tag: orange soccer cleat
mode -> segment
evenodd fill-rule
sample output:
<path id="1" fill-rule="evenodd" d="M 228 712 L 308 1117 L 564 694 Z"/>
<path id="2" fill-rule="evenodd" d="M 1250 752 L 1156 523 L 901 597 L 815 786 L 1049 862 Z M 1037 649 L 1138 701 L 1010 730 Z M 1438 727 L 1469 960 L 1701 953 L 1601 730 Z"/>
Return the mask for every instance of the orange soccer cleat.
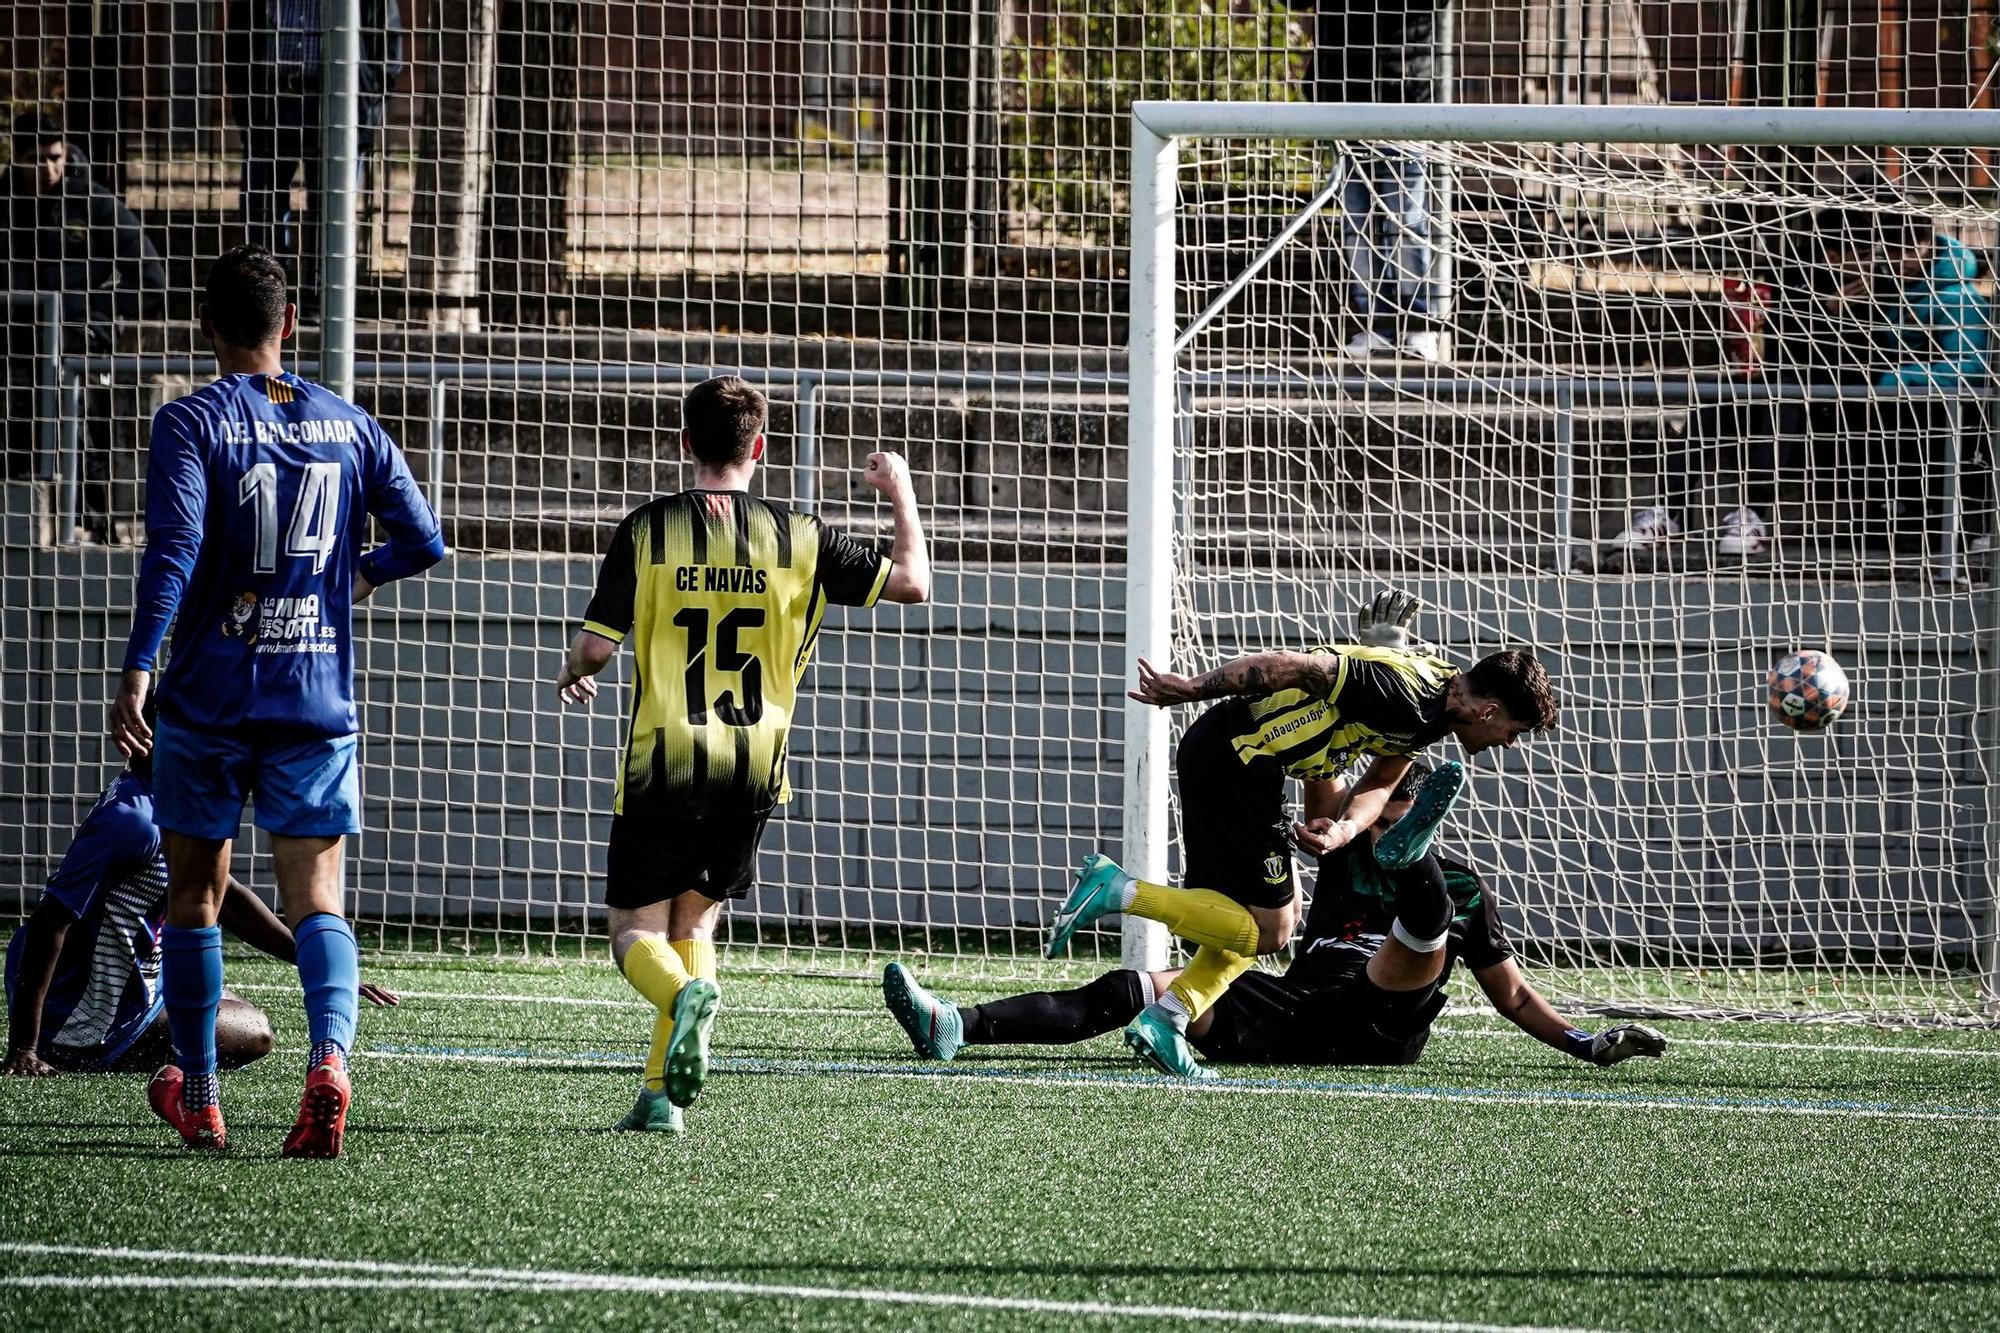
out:
<path id="1" fill-rule="evenodd" d="M 341 1060 L 335 1056 L 315 1068 L 308 1074 L 297 1119 L 283 1146 L 282 1155 L 288 1158 L 332 1159 L 341 1156 L 346 1113 L 352 1098 L 351 1085 Z"/>
<path id="2" fill-rule="evenodd" d="M 168 1065 L 158 1070 L 149 1082 L 147 1092 L 149 1104 L 156 1115 L 174 1128 L 181 1136 L 184 1146 L 192 1150 L 221 1151 L 227 1147 L 227 1133 L 219 1105 L 212 1103 L 194 1111 L 187 1110 L 182 1103 L 184 1073 L 178 1066 Z"/>

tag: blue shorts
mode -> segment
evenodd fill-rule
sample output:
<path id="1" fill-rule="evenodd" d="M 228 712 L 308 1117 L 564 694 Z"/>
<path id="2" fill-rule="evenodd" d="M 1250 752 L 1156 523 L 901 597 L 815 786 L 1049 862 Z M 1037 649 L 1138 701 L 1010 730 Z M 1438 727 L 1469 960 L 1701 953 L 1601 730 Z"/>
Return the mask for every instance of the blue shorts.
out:
<path id="1" fill-rule="evenodd" d="M 160 827 L 194 838 L 225 840 L 237 836 L 246 798 L 255 800 L 254 823 L 268 833 L 301 838 L 355 834 L 361 830 L 356 736 L 269 741 L 180 727 L 163 719 L 156 725 L 153 752 L 154 819 Z"/>

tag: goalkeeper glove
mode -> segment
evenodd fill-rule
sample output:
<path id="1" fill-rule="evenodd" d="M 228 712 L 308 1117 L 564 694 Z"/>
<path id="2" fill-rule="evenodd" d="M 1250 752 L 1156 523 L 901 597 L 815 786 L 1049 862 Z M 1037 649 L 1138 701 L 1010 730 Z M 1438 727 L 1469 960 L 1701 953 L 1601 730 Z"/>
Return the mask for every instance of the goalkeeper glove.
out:
<path id="1" fill-rule="evenodd" d="M 1609 1067 L 1636 1056 L 1659 1058 L 1667 1048 L 1667 1040 L 1663 1034 L 1643 1024 L 1631 1023 L 1621 1025 L 1597 1034 L 1571 1029 L 1565 1033 L 1565 1049 L 1569 1054 L 1601 1067 Z"/>
<path id="2" fill-rule="evenodd" d="M 1355 642 L 1371 647 L 1408 648 L 1415 640 L 1408 627 L 1423 604 L 1415 595 L 1396 589 L 1385 589 L 1376 596 L 1371 604 L 1363 605 L 1356 614 Z"/>

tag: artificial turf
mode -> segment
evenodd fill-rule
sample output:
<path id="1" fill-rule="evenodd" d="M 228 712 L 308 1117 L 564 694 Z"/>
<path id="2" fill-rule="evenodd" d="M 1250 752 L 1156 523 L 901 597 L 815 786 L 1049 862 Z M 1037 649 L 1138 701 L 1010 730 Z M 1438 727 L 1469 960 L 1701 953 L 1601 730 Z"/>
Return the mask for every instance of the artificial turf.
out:
<path id="1" fill-rule="evenodd" d="M 1113 1038 L 1066 1050 L 975 1052 L 925 1078 L 869 981 L 726 972 L 718 1071 L 681 1138 L 607 1133 L 631 1100 L 647 1018 L 607 966 L 373 966 L 367 976 L 413 993 L 398 1010 L 365 1010 L 347 1157 L 333 1164 L 279 1160 L 302 1072 L 303 1026 L 292 977 L 276 965 L 232 959 L 229 980 L 273 1014 L 280 1052 L 224 1081 L 233 1148 L 220 1158 L 185 1155 L 147 1111 L 138 1076 L 0 1081 L 0 1306 L 7 1328 L 548 1327 L 1072 1328 L 1262 1326 L 1266 1315 L 1317 1315 L 1319 1326 L 1424 1328 L 1446 1323 L 1603 1329 L 1968 1329 L 2000 1327 L 2000 1044 L 1990 1032 L 1889 1032 L 1832 1027 L 1669 1024 L 1669 1059 L 1593 1071 L 1484 1019 L 1447 1018 L 1420 1066 L 1389 1070 L 1238 1070 L 1230 1087 L 1200 1092 L 1137 1074 Z"/>

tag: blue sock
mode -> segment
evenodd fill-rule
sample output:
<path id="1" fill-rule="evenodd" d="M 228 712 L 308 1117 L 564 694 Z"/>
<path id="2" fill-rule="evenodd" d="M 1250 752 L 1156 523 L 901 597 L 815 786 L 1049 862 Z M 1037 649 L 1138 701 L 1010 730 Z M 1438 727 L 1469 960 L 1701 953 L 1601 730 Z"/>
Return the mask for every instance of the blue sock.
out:
<path id="1" fill-rule="evenodd" d="M 344 1059 L 353 1042 L 358 1008 L 359 962 L 357 941 L 348 922 L 333 913 L 318 913 L 303 920 L 295 932 L 297 966 L 301 980 L 311 1043 L 308 1069 L 317 1068 L 336 1052 Z"/>
<path id="2" fill-rule="evenodd" d="M 196 1110 L 217 1100 L 215 1022 L 223 988 L 222 936 L 219 927 L 185 928 L 166 925 L 160 936 L 162 991 L 176 1058 L 184 1075 L 183 1106 Z"/>

